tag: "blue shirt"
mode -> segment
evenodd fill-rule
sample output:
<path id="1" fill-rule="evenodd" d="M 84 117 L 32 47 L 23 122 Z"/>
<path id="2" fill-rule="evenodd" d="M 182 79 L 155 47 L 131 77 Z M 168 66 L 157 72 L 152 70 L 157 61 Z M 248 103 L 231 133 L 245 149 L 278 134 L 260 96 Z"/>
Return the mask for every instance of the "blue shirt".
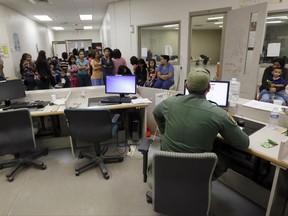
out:
<path id="1" fill-rule="evenodd" d="M 89 66 L 89 62 L 85 57 L 85 60 L 84 58 L 82 62 L 80 59 L 77 59 L 76 63 L 77 67 L 78 65 L 83 66 L 87 66 L 85 67 Z M 80 70 L 79 68 L 78 73 L 80 75 L 88 75 L 88 73 L 87 69 L 83 70 Z"/>
<path id="2" fill-rule="evenodd" d="M 168 75 L 171 71 L 172 75 L 172 77 L 168 80 L 174 81 L 174 68 L 172 64 L 168 63 L 166 68 L 164 68 L 164 66 L 162 64 L 158 66 L 158 70 L 161 74 L 162 75 Z"/>

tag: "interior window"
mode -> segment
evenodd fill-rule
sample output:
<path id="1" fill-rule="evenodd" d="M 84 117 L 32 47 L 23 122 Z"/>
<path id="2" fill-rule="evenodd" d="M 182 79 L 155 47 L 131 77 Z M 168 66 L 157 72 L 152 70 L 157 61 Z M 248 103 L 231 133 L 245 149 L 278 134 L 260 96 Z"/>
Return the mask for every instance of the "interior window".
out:
<path id="1" fill-rule="evenodd" d="M 175 64 L 179 64 L 179 50 L 180 38 L 179 34 L 180 24 L 179 22 L 174 22 L 172 23 L 167 23 L 159 25 L 142 26 L 138 28 L 139 36 L 139 52 L 138 56 L 141 56 L 144 60 L 155 59 L 159 63 L 160 59 L 160 55 L 170 55 L 170 63 Z"/>

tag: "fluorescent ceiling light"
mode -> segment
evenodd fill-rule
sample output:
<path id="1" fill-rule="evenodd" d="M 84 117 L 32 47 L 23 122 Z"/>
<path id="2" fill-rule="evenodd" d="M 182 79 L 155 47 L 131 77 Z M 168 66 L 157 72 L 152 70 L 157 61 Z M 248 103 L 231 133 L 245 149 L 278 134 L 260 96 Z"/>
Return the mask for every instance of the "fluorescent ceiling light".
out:
<path id="1" fill-rule="evenodd" d="M 166 28 L 173 27 L 174 28 L 180 26 L 177 24 L 174 24 L 170 25 L 165 25 L 162 27 Z"/>
<path id="2" fill-rule="evenodd" d="M 213 24 L 219 25 L 223 24 L 223 22 L 216 22 Z"/>
<path id="3" fill-rule="evenodd" d="M 83 28 L 86 30 L 88 30 L 92 29 L 92 26 L 84 26 Z"/>
<path id="4" fill-rule="evenodd" d="M 275 19 L 288 19 L 288 17 L 286 16 L 277 16 L 273 17 L 269 17 L 265 18 L 268 20 Z"/>
<path id="5" fill-rule="evenodd" d="M 89 15 L 79 15 L 80 19 L 83 20 L 92 20 L 92 14 L 87 14 Z"/>
<path id="6" fill-rule="evenodd" d="M 278 21 L 268 21 L 265 23 L 269 24 L 278 23 L 282 23 L 282 21 L 280 20 L 276 20 Z"/>
<path id="7" fill-rule="evenodd" d="M 64 28 L 62 27 L 53 27 L 54 30 L 64 30 Z"/>
<path id="8" fill-rule="evenodd" d="M 220 17 L 209 17 L 208 20 L 214 20 L 223 19 L 223 16 L 218 16 Z"/>
<path id="9" fill-rule="evenodd" d="M 52 20 L 49 16 L 45 15 L 34 15 L 34 17 L 41 21 L 52 21 Z"/>

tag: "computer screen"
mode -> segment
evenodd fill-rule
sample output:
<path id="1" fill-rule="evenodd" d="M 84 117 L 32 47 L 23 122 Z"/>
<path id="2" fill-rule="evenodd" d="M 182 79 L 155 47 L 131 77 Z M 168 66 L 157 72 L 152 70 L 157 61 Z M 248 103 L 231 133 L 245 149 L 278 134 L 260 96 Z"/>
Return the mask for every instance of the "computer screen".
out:
<path id="1" fill-rule="evenodd" d="M 120 94 L 120 97 L 124 97 L 125 94 L 136 94 L 136 77 L 134 76 L 128 76 L 117 75 L 113 76 L 106 76 L 106 82 L 105 89 L 105 93 L 110 94 Z"/>
<path id="2" fill-rule="evenodd" d="M 11 100 L 25 97 L 26 95 L 23 83 L 22 84 L 22 80 L 18 79 L 14 79 L 16 80 L 11 80 L 1 81 L 0 84 L 0 101 L 5 101 L 5 105 L 8 106 L 9 106 L 11 102 L 9 101 Z"/>
<path id="3" fill-rule="evenodd" d="M 207 94 L 206 96 L 207 100 L 208 100 L 215 103 L 216 104 L 220 107 L 228 107 L 229 89 L 230 84 L 229 81 L 210 81 L 210 86 L 211 86 L 210 90 Z M 190 93 L 188 91 L 185 87 L 185 91 L 184 94 L 186 95 Z"/>

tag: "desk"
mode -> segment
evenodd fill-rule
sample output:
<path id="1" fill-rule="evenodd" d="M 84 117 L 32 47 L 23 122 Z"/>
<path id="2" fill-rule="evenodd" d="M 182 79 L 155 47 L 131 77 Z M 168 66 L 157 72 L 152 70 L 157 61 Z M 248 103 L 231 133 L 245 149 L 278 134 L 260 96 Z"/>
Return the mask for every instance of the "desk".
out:
<path id="1" fill-rule="evenodd" d="M 64 115 L 64 109 L 70 107 L 75 108 L 79 107 L 84 108 L 107 108 L 111 110 L 122 110 L 133 109 L 140 113 L 140 118 L 141 126 L 140 137 L 146 137 L 147 114 L 146 107 L 150 104 L 137 104 L 127 103 L 111 105 L 100 106 L 88 107 L 88 99 L 96 97 L 103 97 L 107 96 L 105 93 L 105 86 L 91 86 L 89 87 L 70 88 L 60 89 L 39 90 L 29 91 L 26 92 L 26 97 L 22 99 L 14 100 L 20 102 L 27 102 L 36 100 L 51 101 L 51 95 L 55 94 L 57 99 L 63 99 L 65 102 L 65 104 L 59 105 L 48 105 L 41 109 L 31 109 L 31 116 L 36 117 L 51 116 L 52 118 L 57 117 L 57 119 L 59 115 Z"/>

